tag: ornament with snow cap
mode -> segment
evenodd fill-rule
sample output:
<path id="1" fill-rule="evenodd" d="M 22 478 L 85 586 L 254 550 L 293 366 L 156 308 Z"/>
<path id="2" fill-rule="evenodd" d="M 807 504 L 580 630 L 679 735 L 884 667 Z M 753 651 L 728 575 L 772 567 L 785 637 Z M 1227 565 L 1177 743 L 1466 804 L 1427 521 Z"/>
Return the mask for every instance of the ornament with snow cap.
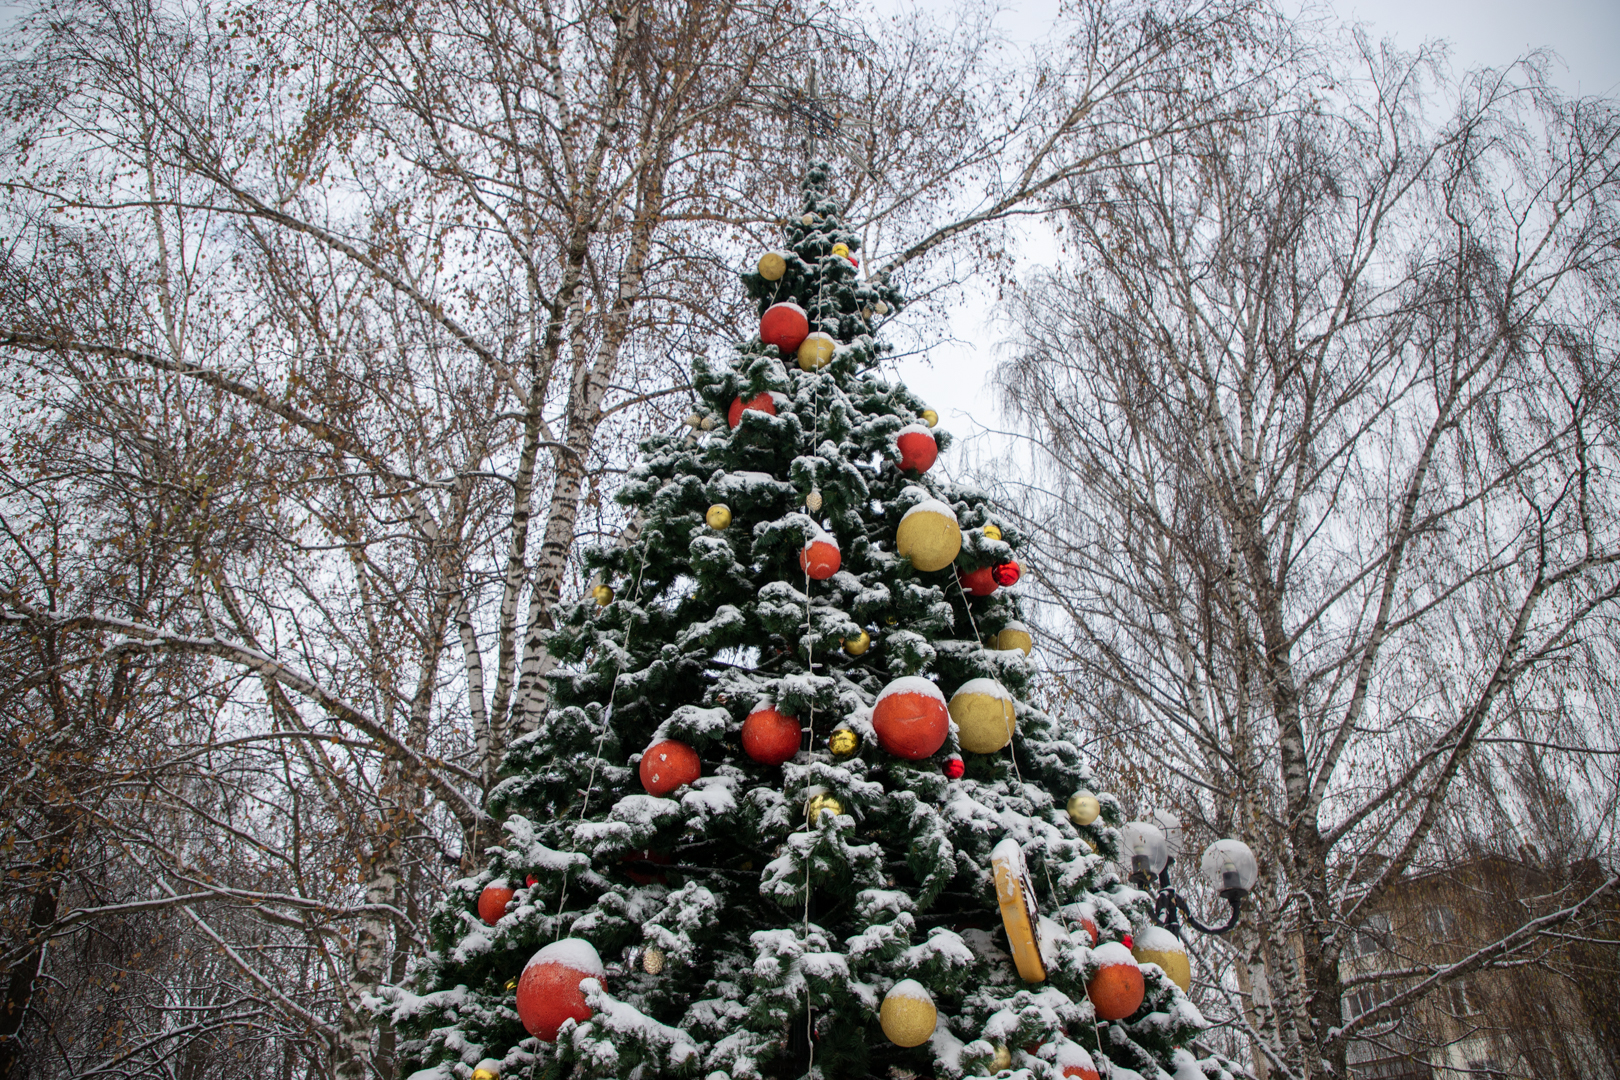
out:
<path id="1" fill-rule="evenodd" d="M 895 984 L 885 996 L 880 1009 L 880 1023 L 885 1036 L 896 1045 L 903 1047 L 916 1047 L 929 1040 L 937 1025 L 938 1015 L 931 994 L 916 980 L 906 979 Z"/>
<path id="2" fill-rule="evenodd" d="M 639 778 L 649 794 L 662 797 L 699 778 L 701 774 L 701 765 L 697 753 L 691 746 L 676 740 L 664 740 L 646 748 L 639 765 Z"/>
<path id="3" fill-rule="evenodd" d="M 994 639 L 993 647 L 1001 651 L 1020 650 L 1027 656 L 1032 651 L 1033 641 L 1031 633 L 1025 624 L 1016 621 L 1007 623 Z"/>
<path id="4" fill-rule="evenodd" d="M 1126 945 L 1116 942 L 1109 942 L 1092 949 L 1092 957 L 1097 966 L 1096 972 L 1087 984 L 1087 994 L 1099 1019 L 1109 1021 L 1121 1020 L 1133 1014 L 1141 1005 L 1145 992 L 1145 986 L 1139 965 Z"/>
<path id="5" fill-rule="evenodd" d="M 1152 963 L 1157 964 L 1171 980 L 1185 993 L 1190 991 L 1190 962 L 1184 945 L 1178 937 L 1166 929 L 1156 926 L 1148 928 L 1135 938 L 1131 950 L 1133 955 L 1139 964 Z"/>
<path id="6" fill-rule="evenodd" d="M 902 471 L 921 473 L 926 472 L 938 458 L 938 443 L 924 424 L 908 424 L 896 434 L 896 443 L 900 452 L 899 467 Z"/>
<path id="7" fill-rule="evenodd" d="M 926 572 L 938 571 L 950 565 L 961 550 L 962 536 L 954 511 L 946 503 L 928 498 L 914 506 L 903 515 L 896 534 L 896 546 L 898 554 L 908 557 L 916 569 Z"/>
<path id="8" fill-rule="evenodd" d="M 492 926 L 498 922 L 505 912 L 506 906 L 514 897 L 515 891 L 506 879 L 502 878 L 491 882 L 481 891 L 477 904 L 478 915 L 485 923 Z"/>
<path id="9" fill-rule="evenodd" d="M 770 701 L 762 701 L 754 707 L 744 721 L 741 732 L 741 746 L 750 759 L 768 766 L 780 765 L 794 757 L 799 752 L 802 732 L 799 720 L 782 714 Z"/>
<path id="10" fill-rule="evenodd" d="M 777 414 L 776 405 L 770 393 L 766 392 L 752 397 L 746 400 L 740 395 L 736 397 L 728 410 L 728 426 L 734 430 L 740 422 L 743 412 L 747 410 L 759 411 L 772 416 Z"/>
<path id="11" fill-rule="evenodd" d="M 949 714 L 958 727 L 960 746 L 971 752 L 985 754 L 998 752 L 1008 744 L 1016 730 L 1016 718 L 1013 698 L 1009 692 L 993 679 L 979 678 L 964 683 L 951 698 L 948 706 Z"/>
<path id="12" fill-rule="evenodd" d="M 798 365 L 803 371 L 813 371 L 826 367 L 832 361 L 837 345 L 836 340 L 830 335 L 820 330 L 808 334 L 797 347 L 796 354 Z"/>
<path id="13" fill-rule="evenodd" d="M 873 707 L 872 723 L 879 745 L 891 754 L 909 760 L 919 760 L 932 756 L 945 743 L 949 728 L 949 710 L 944 696 L 932 682 L 922 677 L 908 676 L 893 680 L 880 692 Z"/>
<path id="14" fill-rule="evenodd" d="M 474 1069 L 471 1075 L 471 1080 L 499 1080 L 499 1073 L 494 1069 L 480 1063 L 480 1066 Z"/>
<path id="15" fill-rule="evenodd" d="M 1018 974 L 1027 982 L 1037 983 L 1045 981 L 1047 975 L 1037 934 L 1041 922 L 1021 848 L 1017 841 L 1009 837 L 998 843 L 991 851 L 992 868 L 998 904 Z"/>
<path id="16" fill-rule="evenodd" d="M 776 346 L 784 357 L 798 348 L 809 333 L 808 317 L 804 309 L 794 302 L 780 302 L 770 306 L 761 317 L 760 338 L 764 344 Z"/>
<path id="17" fill-rule="evenodd" d="M 1091 1056 L 1084 1048 L 1073 1042 L 1065 1039 L 1058 1043 L 1054 1057 L 1054 1063 L 1060 1076 L 1066 1080 L 1100 1080 L 1099 1073 Z"/>
<path id="18" fill-rule="evenodd" d="M 826 532 L 820 532 L 805 543 L 799 554 L 799 562 L 801 567 L 812 580 L 825 580 L 837 573 L 841 565 L 841 552 L 836 538 Z"/>
<path id="19" fill-rule="evenodd" d="M 605 970 L 595 948 L 584 939 L 566 938 L 542 948 L 529 961 L 520 977 L 516 993 L 516 1008 L 525 1029 L 543 1042 L 555 1042 L 563 1024 L 569 1020 L 583 1022 L 594 1015 L 579 984 L 589 978 L 605 984 Z"/>

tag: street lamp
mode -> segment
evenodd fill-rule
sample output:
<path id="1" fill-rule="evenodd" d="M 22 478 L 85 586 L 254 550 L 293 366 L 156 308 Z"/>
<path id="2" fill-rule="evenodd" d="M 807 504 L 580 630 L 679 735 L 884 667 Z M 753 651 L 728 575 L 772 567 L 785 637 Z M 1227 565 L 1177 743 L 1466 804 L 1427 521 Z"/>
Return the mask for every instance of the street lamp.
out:
<path id="1" fill-rule="evenodd" d="M 1130 881 L 1145 890 L 1152 888 L 1156 880 L 1158 891 L 1153 910 L 1154 924 L 1178 934 L 1180 918 L 1184 917 L 1189 925 L 1203 933 L 1219 935 L 1230 932 L 1239 922 L 1242 902 L 1257 880 L 1258 866 L 1251 849 L 1238 839 L 1223 839 L 1212 843 L 1203 854 L 1200 869 L 1205 878 L 1231 906 L 1230 916 L 1224 925 L 1215 927 L 1203 924 L 1169 881 L 1169 868 L 1180 853 L 1181 829 L 1179 819 L 1165 810 L 1153 814 L 1154 822 L 1128 822 L 1121 830 L 1125 851 L 1131 859 Z"/>

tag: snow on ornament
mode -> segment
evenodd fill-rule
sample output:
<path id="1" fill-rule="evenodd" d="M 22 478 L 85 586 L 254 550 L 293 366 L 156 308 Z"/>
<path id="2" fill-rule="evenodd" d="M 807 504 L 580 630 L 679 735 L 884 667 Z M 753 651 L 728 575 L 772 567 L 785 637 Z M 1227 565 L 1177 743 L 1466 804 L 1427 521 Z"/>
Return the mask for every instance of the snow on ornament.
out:
<path id="1" fill-rule="evenodd" d="M 900 452 L 899 467 L 902 471 L 926 472 L 936 461 L 938 456 L 938 443 L 924 424 L 911 424 L 902 428 L 896 435 L 896 443 Z"/>
<path id="2" fill-rule="evenodd" d="M 947 504 L 930 498 L 921 502 L 906 512 L 899 524 L 896 535 L 897 553 L 909 558 L 916 569 L 926 572 L 941 570 L 952 563 L 961 549 L 962 537 L 954 511 Z"/>
<path id="3" fill-rule="evenodd" d="M 914 980 L 906 979 L 895 984 L 885 996 L 880 1009 L 880 1022 L 884 1035 L 893 1043 L 902 1047 L 915 1047 L 929 1040 L 936 1028 L 938 1016 L 932 997 L 922 985 Z"/>
<path id="4" fill-rule="evenodd" d="M 741 745 L 748 757 L 754 761 L 769 766 L 778 766 L 789 760 L 799 752 L 801 740 L 801 727 L 799 721 L 778 711 L 771 702 L 765 701 L 755 705 L 743 722 L 741 734 Z"/>
<path id="5" fill-rule="evenodd" d="M 1008 623 L 994 638 L 993 647 L 1001 651 L 1020 650 L 1027 656 L 1032 651 L 1033 639 L 1028 627 L 1020 622 L 1013 621 Z"/>
<path id="6" fill-rule="evenodd" d="M 701 767 L 698 755 L 692 747 L 676 740 L 665 740 L 646 748 L 639 765 L 639 778 L 649 794 L 662 797 L 700 777 Z"/>
<path id="7" fill-rule="evenodd" d="M 803 371 L 819 370 L 831 363 L 836 349 L 837 342 L 831 335 L 821 331 L 816 331 L 807 335 L 797 347 L 796 354 L 798 364 Z"/>
<path id="8" fill-rule="evenodd" d="M 505 912 L 506 906 L 514 897 L 515 891 L 506 879 L 502 878 L 491 882 L 482 890 L 477 902 L 477 910 L 480 918 L 487 924 L 492 926 L 496 924 Z"/>
<path id="9" fill-rule="evenodd" d="M 1008 691 L 993 679 L 979 678 L 964 683 L 950 699 L 948 707 L 949 714 L 958 727 L 960 746 L 971 752 L 985 754 L 998 752 L 1009 743 L 1016 729 L 1016 718 L 1013 698 Z"/>
<path id="10" fill-rule="evenodd" d="M 768 281 L 778 281 L 784 276 L 786 267 L 786 259 L 783 253 L 776 251 L 769 251 L 762 255 L 758 262 L 757 269 L 760 276 Z"/>
<path id="11" fill-rule="evenodd" d="M 597 952 L 589 942 L 576 938 L 566 938 L 544 947 L 533 956 L 523 970 L 516 992 L 516 1006 L 521 1021 L 529 1033 L 544 1042 L 555 1042 L 563 1024 L 569 1020 L 583 1022 L 594 1015 L 579 984 L 586 979 L 594 979 L 605 984 L 605 970 Z"/>
<path id="12" fill-rule="evenodd" d="M 890 754 L 909 760 L 919 760 L 932 756 L 945 743 L 949 726 L 949 712 L 944 696 L 931 681 L 916 675 L 894 679 L 878 695 L 872 711 L 872 723 L 879 745 Z"/>
<path id="13" fill-rule="evenodd" d="M 1017 841 L 1009 837 L 992 848 L 991 859 L 998 904 L 1018 974 L 1027 982 L 1037 983 L 1045 981 L 1047 976 L 1036 934 L 1040 919 L 1021 848 Z"/>
<path id="14" fill-rule="evenodd" d="M 1060 1076 L 1066 1080 L 1100 1080 L 1099 1073 L 1091 1056 L 1083 1047 L 1066 1039 L 1057 1044 L 1054 1061 Z"/>
<path id="15" fill-rule="evenodd" d="M 764 344 L 776 346 L 784 356 L 796 350 L 809 334 L 808 318 L 805 310 L 796 303 L 780 302 L 770 306 L 761 317 L 760 328 L 760 338 Z"/>
<path id="16" fill-rule="evenodd" d="M 745 410 L 753 410 L 762 412 L 773 416 L 777 414 L 776 405 L 770 393 L 766 392 L 755 396 L 745 401 L 742 396 L 736 397 L 728 410 L 728 425 L 732 430 L 737 427 Z"/>
<path id="17" fill-rule="evenodd" d="M 967 572 L 959 572 L 959 579 L 962 589 L 972 597 L 985 597 L 995 592 L 999 586 L 993 576 L 991 567 L 986 566 L 979 569 Z"/>
<path id="18" fill-rule="evenodd" d="M 1176 935 L 1165 929 L 1155 926 L 1147 929 L 1134 941 L 1131 952 L 1139 964 L 1150 963 L 1157 964 L 1171 980 L 1185 993 L 1190 990 L 1190 962 L 1184 945 Z"/>
<path id="19" fill-rule="evenodd" d="M 826 532 L 819 532 L 805 543 L 799 554 L 799 562 L 801 567 L 812 580 L 825 580 L 837 573 L 841 565 L 841 553 L 836 538 Z"/>
<path id="20" fill-rule="evenodd" d="M 1098 1019 L 1109 1021 L 1121 1020 L 1133 1014 L 1141 1005 L 1146 990 L 1140 968 L 1127 946 L 1117 942 L 1108 942 L 1092 950 L 1092 956 L 1098 968 L 1086 987 Z"/>

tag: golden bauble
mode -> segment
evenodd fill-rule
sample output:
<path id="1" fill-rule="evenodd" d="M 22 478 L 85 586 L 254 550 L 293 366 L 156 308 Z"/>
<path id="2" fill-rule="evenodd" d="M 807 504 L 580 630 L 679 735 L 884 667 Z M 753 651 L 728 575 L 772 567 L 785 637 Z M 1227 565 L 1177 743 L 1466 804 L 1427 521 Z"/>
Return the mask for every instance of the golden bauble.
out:
<path id="1" fill-rule="evenodd" d="M 806 496 L 805 503 L 807 509 L 813 513 L 819 512 L 823 504 L 823 498 L 819 489 L 814 489 Z"/>
<path id="2" fill-rule="evenodd" d="M 920 415 L 921 418 L 926 425 L 931 428 L 937 426 L 938 420 L 938 415 L 936 411 L 932 409 L 924 409 Z"/>
<path id="3" fill-rule="evenodd" d="M 1167 977 L 1185 993 L 1189 992 L 1191 983 L 1190 964 L 1185 947 L 1175 935 L 1161 928 L 1153 927 L 1145 931 L 1134 940 L 1132 954 L 1139 964 L 1156 963 L 1165 973 Z"/>
<path id="4" fill-rule="evenodd" d="M 483 1067 L 479 1067 L 474 1070 L 472 1074 L 472 1080 L 499 1080 L 499 1074 L 493 1070 Z"/>
<path id="5" fill-rule="evenodd" d="M 888 312 L 890 306 L 885 302 L 879 299 L 874 306 L 876 311 L 880 314 L 884 314 Z"/>
<path id="6" fill-rule="evenodd" d="M 647 974 L 657 975 L 665 968 L 666 956 L 662 949 L 655 945 L 647 947 L 643 952 L 641 958 L 641 966 Z"/>
<path id="7" fill-rule="evenodd" d="M 928 1041 L 936 1029 L 938 1014 L 931 996 L 926 989 L 914 980 L 907 979 L 896 984 L 884 998 L 880 1011 L 880 1023 L 885 1036 L 892 1042 L 901 1047 L 914 1047 Z"/>
<path id="8" fill-rule="evenodd" d="M 951 698 L 948 707 L 951 718 L 958 726 L 960 744 L 963 749 L 975 753 L 986 754 L 998 752 L 1009 743 L 1016 729 L 1016 719 L 1013 699 L 1007 691 L 993 680 L 981 678 L 964 683 Z"/>
<path id="9" fill-rule="evenodd" d="M 1010 623 L 992 638 L 992 647 L 997 650 L 1004 651 L 1019 649 L 1027 656 L 1032 650 L 1033 640 L 1029 631 L 1022 623 Z"/>
<path id="10" fill-rule="evenodd" d="M 706 511 L 705 520 L 709 527 L 716 530 L 723 530 L 728 528 L 732 520 L 731 510 L 724 504 L 714 504 Z"/>
<path id="11" fill-rule="evenodd" d="M 900 555 L 909 557 L 914 568 L 926 572 L 938 571 L 952 564 L 962 546 L 962 535 L 953 510 L 946 504 L 937 500 L 925 500 L 906 513 L 899 525 L 896 535 L 896 550 Z"/>
<path id="12" fill-rule="evenodd" d="M 769 281 L 778 281 L 783 277 L 786 267 L 786 260 L 780 252 L 770 251 L 760 257 L 757 268 L 760 276 Z"/>
<path id="13" fill-rule="evenodd" d="M 799 346 L 796 353 L 798 363 L 802 370 L 809 371 L 818 370 L 826 366 L 832 361 L 837 345 L 836 341 L 831 335 L 821 331 L 815 331 L 806 336 Z"/>
<path id="14" fill-rule="evenodd" d="M 614 590 L 609 586 L 604 584 L 600 584 L 591 589 L 591 595 L 598 605 L 604 607 L 610 604 L 614 598 Z"/>
<path id="15" fill-rule="evenodd" d="M 844 242 L 838 242 L 833 245 L 830 252 L 837 257 L 848 258 L 850 251 L 849 247 Z"/>
<path id="16" fill-rule="evenodd" d="M 841 728 L 834 731 L 829 738 L 828 745 L 829 751 L 837 758 L 847 758 L 854 755 L 858 751 L 860 744 L 860 738 L 856 732 L 847 728 Z"/>
<path id="17" fill-rule="evenodd" d="M 897 625 L 898 621 L 897 616 L 890 615 L 885 617 L 885 624 L 890 627 Z"/>
<path id="18" fill-rule="evenodd" d="M 801 216 L 801 224 L 807 227 L 813 226 L 815 222 L 815 214 L 807 212 Z"/>
<path id="19" fill-rule="evenodd" d="M 1001 530 L 995 524 L 988 524 L 983 527 L 982 532 L 987 539 L 996 540 L 1001 540 L 1003 535 Z"/>
<path id="20" fill-rule="evenodd" d="M 845 652 L 853 656 L 860 656 L 867 652 L 871 643 L 871 637 L 867 631 L 862 630 L 856 637 L 843 639 L 842 646 Z"/>
<path id="21" fill-rule="evenodd" d="M 702 421 L 701 415 L 694 413 L 687 417 L 684 422 L 688 426 L 695 429 L 700 428 Z"/>
<path id="22" fill-rule="evenodd" d="M 1092 824 L 1100 816 L 1100 803 L 1096 796 L 1088 791 L 1080 791 L 1071 796 L 1067 802 L 1067 811 L 1072 821 L 1077 825 L 1084 826 Z"/>
<path id="23" fill-rule="evenodd" d="M 701 420 L 700 425 L 701 429 L 707 431 L 713 430 L 717 425 L 716 420 L 712 417 L 706 417 Z"/>
<path id="24" fill-rule="evenodd" d="M 1004 1045 L 997 1045 L 989 1067 L 994 1074 L 1011 1068 L 1012 1060 L 1009 1048 Z"/>
<path id="25" fill-rule="evenodd" d="M 843 814 L 844 809 L 841 803 L 833 796 L 823 791 L 812 796 L 807 802 L 807 815 L 812 825 L 816 824 L 823 813 L 830 813 L 835 817 Z"/>

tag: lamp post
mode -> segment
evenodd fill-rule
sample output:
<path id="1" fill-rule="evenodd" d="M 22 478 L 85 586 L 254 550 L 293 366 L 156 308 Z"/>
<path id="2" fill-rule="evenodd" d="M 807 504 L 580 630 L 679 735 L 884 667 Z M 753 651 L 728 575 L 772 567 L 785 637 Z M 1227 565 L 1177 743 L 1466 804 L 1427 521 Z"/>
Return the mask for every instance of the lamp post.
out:
<path id="1" fill-rule="evenodd" d="M 1121 829 L 1124 846 L 1131 858 L 1130 882 L 1145 890 L 1153 888 L 1156 880 L 1158 892 L 1153 909 L 1153 923 L 1177 934 L 1182 916 L 1192 928 L 1203 933 L 1217 935 L 1228 933 L 1239 922 L 1242 902 L 1257 880 L 1258 868 L 1254 855 L 1247 845 L 1235 839 L 1222 839 L 1211 844 L 1204 852 L 1200 868 L 1205 878 L 1231 906 L 1230 916 L 1223 926 L 1210 926 L 1201 921 L 1170 882 L 1168 870 L 1180 853 L 1181 831 L 1179 819 L 1166 811 L 1157 811 L 1152 822 L 1129 822 Z"/>

